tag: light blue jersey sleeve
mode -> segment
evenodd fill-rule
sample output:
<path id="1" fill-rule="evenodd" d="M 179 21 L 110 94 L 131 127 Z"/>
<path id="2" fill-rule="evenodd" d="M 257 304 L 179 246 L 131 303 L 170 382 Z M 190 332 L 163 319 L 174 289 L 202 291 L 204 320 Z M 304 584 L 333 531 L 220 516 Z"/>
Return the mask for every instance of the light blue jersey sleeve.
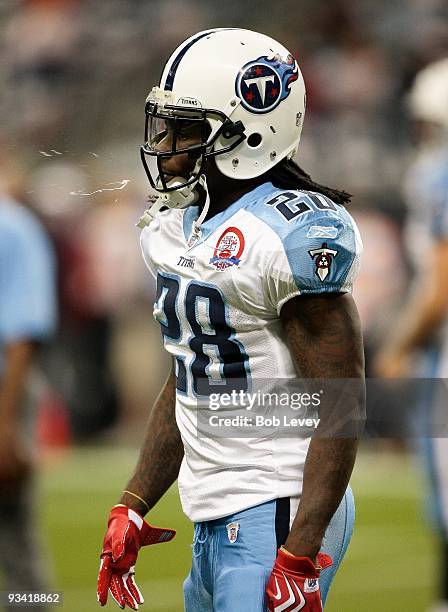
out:
<path id="1" fill-rule="evenodd" d="M 0 205 L 0 345 L 22 339 L 43 339 L 54 331 L 56 324 L 56 309 L 55 260 L 50 243 L 41 225 L 28 210 L 16 203 L 2 201 Z"/>
<path id="2" fill-rule="evenodd" d="M 279 237 L 277 250 L 272 251 L 271 260 L 267 270 L 267 284 L 270 303 L 278 311 L 287 300 L 296 295 L 347 292 L 351 292 L 359 266 L 362 243 L 359 231 L 353 219 L 343 207 L 334 203 L 327 197 L 315 192 L 277 190 L 257 206 L 257 213 Z"/>
<path id="3" fill-rule="evenodd" d="M 437 178 L 432 187 L 431 196 L 433 200 L 432 204 L 433 208 L 432 227 L 432 235 L 438 240 L 448 240 L 448 168 L 445 168 L 445 172 L 440 174 Z"/>

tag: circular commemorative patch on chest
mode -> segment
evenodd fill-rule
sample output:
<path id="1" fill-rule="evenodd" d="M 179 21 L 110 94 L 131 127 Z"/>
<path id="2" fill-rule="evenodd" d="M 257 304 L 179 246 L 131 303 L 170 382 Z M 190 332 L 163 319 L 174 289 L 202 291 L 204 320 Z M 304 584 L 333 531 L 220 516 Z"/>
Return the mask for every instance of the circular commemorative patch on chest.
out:
<path id="1" fill-rule="evenodd" d="M 241 230 L 235 227 L 228 227 L 221 235 L 217 242 L 213 255 L 209 262 L 218 270 L 220 271 L 224 270 L 233 265 L 238 266 L 241 260 L 241 256 L 244 250 L 245 244 L 245 240 Z"/>

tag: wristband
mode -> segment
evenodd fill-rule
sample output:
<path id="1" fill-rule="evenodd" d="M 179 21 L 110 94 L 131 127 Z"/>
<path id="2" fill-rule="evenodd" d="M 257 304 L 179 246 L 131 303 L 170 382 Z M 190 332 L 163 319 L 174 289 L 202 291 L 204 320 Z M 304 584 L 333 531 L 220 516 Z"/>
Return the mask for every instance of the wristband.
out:
<path id="1" fill-rule="evenodd" d="M 128 490 L 125 490 L 122 492 L 132 496 L 144 504 L 147 509 L 147 512 L 151 511 L 150 510 L 150 508 L 147 502 L 142 498 L 138 495 Z"/>

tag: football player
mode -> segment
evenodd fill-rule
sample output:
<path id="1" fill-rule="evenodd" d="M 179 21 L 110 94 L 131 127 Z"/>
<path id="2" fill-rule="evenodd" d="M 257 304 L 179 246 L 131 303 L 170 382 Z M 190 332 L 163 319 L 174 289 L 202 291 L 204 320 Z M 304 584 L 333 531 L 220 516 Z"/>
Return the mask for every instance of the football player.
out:
<path id="1" fill-rule="evenodd" d="M 415 376 L 429 379 L 448 378 L 448 270 L 445 263 L 448 257 L 448 57 L 431 64 L 418 73 L 409 96 L 410 112 L 415 121 L 417 148 L 416 155 L 405 176 L 404 190 L 409 210 L 405 238 L 415 273 L 412 295 L 401 311 L 400 318 L 377 359 L 377 373 L 388 378 Z M 420 439 L 432 493 L 432 514 L 440 537 L 442 562 L 440 601 L 434 612 L 448 612 L 448 440 L 441 424 L 446 423 L 446 405 L 438 404 L 436 392 L 422 399 L 421 407 L 425 411 L 418 423 L 425 428 Z M 442 412 L 439 429 L 435 431 L 432 425 L 440 408 Z"/>
<path id="2" fill-rule="evenodd" d="M 4 143 L 0 151 L 0 543 L 0 569 L 5 590 L 20 592 L 45 590 L 47 583 L 45 560 L 34 525 L 35 505 L 35 471 L 32 457 L 34 449 L 33 435 L 37 396 L 33 380 L 38 369 L 39 348 L 52 336 L 57 326 L 56 263 L 53 250 L 44 228 L 31 210 L 20 202 L 24 184 L 23 176 Z M 36 612 L 43 612 L 46 606 L 37 604 Z M 13 610 L 5 599 L 3 610 Z"/>
<path id="3" fill-rule="evenodd" d="M 344 207 L 350 195 L 317 184 L 292 161 L 298 147 L 305 110 L 305 85 L 297 62 L 281 44 L 262 34 L 240 29 L 224 28 L 197 33 L 179 46 L 165 65 L 159 87 L 153 88 L 146 101 L 146 130 L 141 155 L 150 183 L 160 196 L 140 220 L 142 254 L 149 270 L 158 282 L 154 316 L 160 322 L 165 349 L 172 354 L 174 367 L 150 415 L 146 435 L 136 469 L 117 506 L 112 509 L 102 551 L 98 587 L 99 604 L 106 604 L 108 589 L 119 606 L 135 609 L 144 601 L 134 581 L 134 566 L 140 546 L 170 540 L 175 532 L 153 527 L 143 519 L 177 478 L 183 510 L 194 524 L 193 567 L 183 586 L 186 612 L 318 611 L 323 608 L 329 587 L 350 542 L 354 518 L 354 500 L 348 485 L 357 449 L 357 431 L 349 435 L 343 424 L 362 417 L 364 364 L 360 323 L 350 290 L 358 268 L 361 241 L 355 223 Z M 344 402 L 335 394 L 320 410 L 316 435 L 277 436 L 275 430 L 223 436 L 202 435 L 204 397 L 252 389 L 258 379 L 275 387 L 276 381 L 301 379 L 349 379 L 361 382 L 360 389 Z M 324 433 L 332 420 L 332 436 Z"/>

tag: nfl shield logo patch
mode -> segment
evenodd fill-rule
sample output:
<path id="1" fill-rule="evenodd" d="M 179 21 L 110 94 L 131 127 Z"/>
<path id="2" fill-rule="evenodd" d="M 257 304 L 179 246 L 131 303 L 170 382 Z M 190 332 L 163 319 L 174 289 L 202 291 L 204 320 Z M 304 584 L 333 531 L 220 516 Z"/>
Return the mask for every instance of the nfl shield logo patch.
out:
<path id="1" fill-rule="evenodd" d="M 238 522 L 232 522 L 226 525 L 226 526 L 228 538 L 230 543 L 232 543 L 236 542 L 238 535 L 239 528 L 240 526 Z"/>

